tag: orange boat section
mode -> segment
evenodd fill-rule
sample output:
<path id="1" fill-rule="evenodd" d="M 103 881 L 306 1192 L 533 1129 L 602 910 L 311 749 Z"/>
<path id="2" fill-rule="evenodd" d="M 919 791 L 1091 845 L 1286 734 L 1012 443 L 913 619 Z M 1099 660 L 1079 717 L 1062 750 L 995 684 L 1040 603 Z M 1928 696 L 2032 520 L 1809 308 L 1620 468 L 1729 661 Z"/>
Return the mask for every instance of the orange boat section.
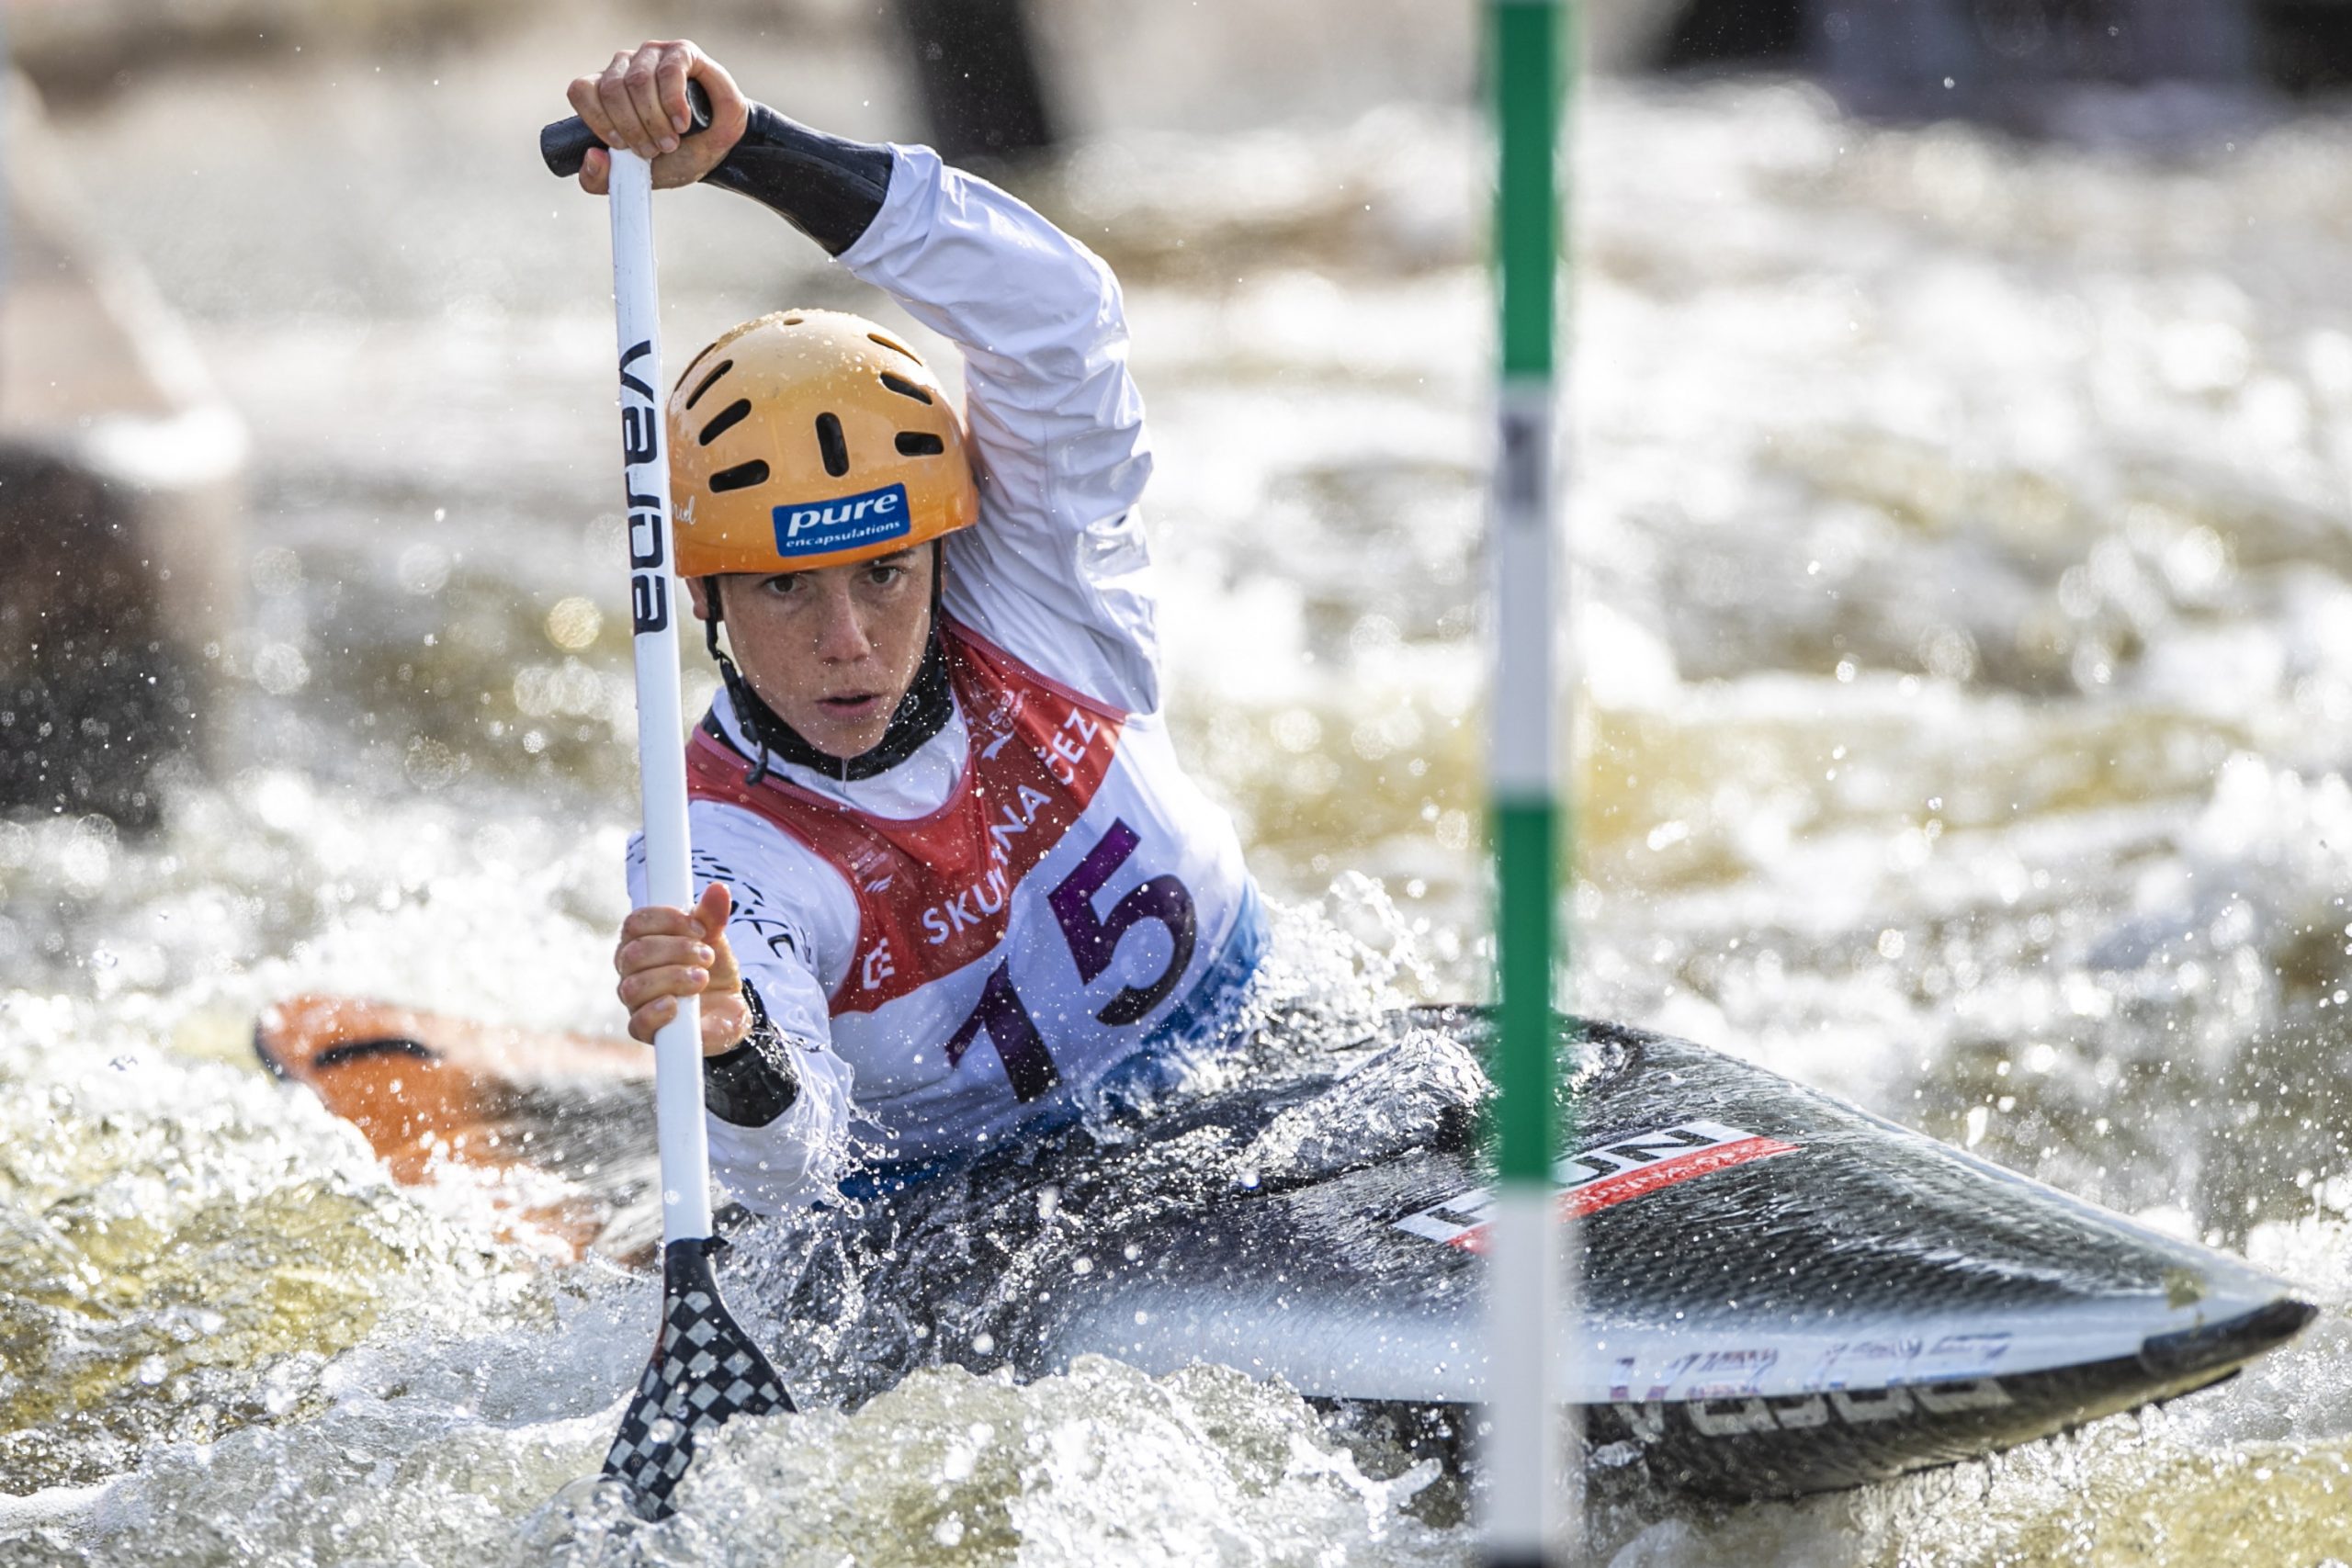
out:
<path id="1" fill-rule="evenodd" d="M 526 1165 L 512 1116 L 524 1091 L 561 1084 L 650 1079 L 651 1055 L 635 1043 L 484 1024 L 380 1002 L 325 995 L 301 995 L 265 1010 L 255 1026 L 255 1051 L 273 1074 L 311 1088 L 333 1113 L 356 1126 L 399 1183 L 419 1186 L 452 1165 L 494 1176 Z M 513 1216 L 502 1228 L 502 1239 L 524 1240 L 516 1226 L 557 1241 L 576 1256 L 595 1240 L 605 1218 L 595 1200 L 583 1196 L 531 1205 L 518 1196 L 501 1202 L 493 1182 L 492 1202 Z"/>

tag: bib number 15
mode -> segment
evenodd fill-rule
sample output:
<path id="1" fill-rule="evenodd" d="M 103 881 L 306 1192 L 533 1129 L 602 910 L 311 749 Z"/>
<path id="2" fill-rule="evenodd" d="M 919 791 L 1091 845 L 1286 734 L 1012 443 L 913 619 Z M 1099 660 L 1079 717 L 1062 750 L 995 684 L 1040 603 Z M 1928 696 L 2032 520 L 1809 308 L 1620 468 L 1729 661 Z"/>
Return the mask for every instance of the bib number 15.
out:
<path id="1" fill-rule="evenodd" d="M 1095 898 L 1138 846 L 1138 834 L 1123 820 L 1114 820 L 1101 840 L 1046 899 L 1083 981 L 1090 984 L 1112 967 L 1120 940 L 1137 925 L 1158 921 L 1170 934 L 1171 950 L 1162 972 L 1148 985 L 1125 987 L 1093 1015 L 1101 1023 L 1116 1028 L 1141 1021 L 1173 991 L 1192 959 L 1198 937 L 1195 902 L 1180 879 L 1168 874 L 1148 879 L 1123 896 L 1106 914 L 1096 911 Z M 949 1040 L 945 1055 L 955 1066 L 982 1032 L 997 1052 L 1018 1100 L 1025 1102 L 1048 1094 L 1061 1081 L 1049 1050 L 1010 978 L 1008 963 L 1001 963 L 989 976 L 977 1007 Z"/>

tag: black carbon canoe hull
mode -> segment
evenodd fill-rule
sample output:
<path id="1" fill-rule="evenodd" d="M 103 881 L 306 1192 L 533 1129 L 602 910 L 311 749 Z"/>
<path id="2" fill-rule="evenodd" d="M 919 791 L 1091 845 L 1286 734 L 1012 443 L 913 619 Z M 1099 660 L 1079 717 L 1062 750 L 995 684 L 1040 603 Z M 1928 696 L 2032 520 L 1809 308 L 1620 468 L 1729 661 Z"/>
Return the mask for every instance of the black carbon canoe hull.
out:
<path id="1" fill-rule="evenodd" d="M 2213 1382 L 2297 1333 L 2314 1312 L 2278 1281 L 2223 1254 L 2173 1239 L 1716 1052 L 1636 1030 L 1594 1025 L 1579 1058 L 1577 1157 L 1563 1162 L 1564 1201 L 1583 1208 L 1580 1311 L 1560 1326 L 1569 1392 L 1602 1463 L 1643 1460 L 1658 1481 L 1731 1496 L 1784 1495 L 1842 1487 L 2007 1448 Z M 1275 1190 L 1231 1186 L 1175 1212 L 1110 1214 L 1086 1245 L 1095 1268 L 1063 1279 L 1012 1327 L 1013 1362 L 1027 1372 L 1056 1371 L 1082 1353 L 1109 1354 L 1157 1372 L 1206 1359 L 1279 1378 L 1312 1397 L 1438 1405 L 1475 1403 L 1484 1391 L 1483 1169 L 1469 1148 L 1425 1146 Z M 1475 1046 L 1487 1023 L 1469 1010 L 1426 1010 L 1403 1025 Z M 1268 1118 L 1261 1106 L 1230 1124 L 1227 1147 L 1262 1147 Z M 1204 1122 L 1187 1116 L 1170 1133 L 1205 1144 Z M 1313 1119 L 1314 1100 L 1283 1110 Z"/>
<path id="2" fill-rule="evenodd" d="M 2099 1418 L 2174 1398 L 2233 1377 L 2247 1360 L 2295 1336 L 2314 1310 L 2297 1302 L 2282 1302 L 2194 1334 L 2194 1371 L 2161 1355 L 2144 1355 L 2005 1377 L 1780 1397 L 1602 1404 L 1583 1411 L 1588 1443 L 1605 1463 L 1639 1458 L 1657 1480 L 1677 1487 L 1740 1498 L 1790 1496 L 1860 1485 L 1914 1470 L 1961 1462 L 2071 1429 Z"/>

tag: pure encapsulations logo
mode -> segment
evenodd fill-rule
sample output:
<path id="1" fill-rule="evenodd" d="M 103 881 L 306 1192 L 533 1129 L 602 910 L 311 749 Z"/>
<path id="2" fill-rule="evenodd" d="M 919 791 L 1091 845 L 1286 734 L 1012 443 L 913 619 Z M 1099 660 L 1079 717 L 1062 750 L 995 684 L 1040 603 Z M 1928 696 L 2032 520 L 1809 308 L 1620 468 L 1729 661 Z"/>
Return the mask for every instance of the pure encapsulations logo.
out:
<path id="1" fill-rule="evenodd" d="M 772 509 L 778 554 L 786 558 L 824 554 L 906 536 L 911 530 L 910 511 L 903 484 L 896 483 L 874 491 L 826 502 L 782 504 Z"/>

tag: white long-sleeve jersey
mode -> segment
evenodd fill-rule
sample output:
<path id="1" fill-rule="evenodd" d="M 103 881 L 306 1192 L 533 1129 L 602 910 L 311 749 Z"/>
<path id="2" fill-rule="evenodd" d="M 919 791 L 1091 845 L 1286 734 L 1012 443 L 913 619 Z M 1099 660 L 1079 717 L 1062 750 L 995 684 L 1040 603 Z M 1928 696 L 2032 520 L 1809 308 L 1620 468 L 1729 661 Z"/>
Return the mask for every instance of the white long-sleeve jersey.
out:
<path id="1" fill-rule="evenodd" d="M 959 347 L 965 356 L 967 430 L 981 496 L 978 525 L 946 538 L 944 597 L 955 713 L 942 729 L 896 767 L 852 783 L 775 761 L 768 782 L 745 787 L 741 755 L 757 750 L 722 693 L 712 714 L 733 750 L 701 733 L 689 750 L 695 885 L 724 880 L 735 897 L 729 945 L 794 1055 L 799 1089 L 790 1107 L 764 1127 L 710 1119 L 711 1162 L 731 1197 L 761 1212 L 808 1202 L 835 1191 L 855 1143 L 888 1166 L 951 1160 L 1073 1111 L 1080 1096 L 1114 1069 L 1202 1037 L 1229 1017 L 1262 941 L 1257 903 L 1230 821 L 1179 768 L 1162 717 L 1148 549 L 1136 507 L 1152 467 L 1116 281 L 1102 260 L 1015 198 L 916 148 L 898 148 L 882 210 L 839 261 Z M 631 844 L 631 895 L 645 898 L 641 846 Z"/>

